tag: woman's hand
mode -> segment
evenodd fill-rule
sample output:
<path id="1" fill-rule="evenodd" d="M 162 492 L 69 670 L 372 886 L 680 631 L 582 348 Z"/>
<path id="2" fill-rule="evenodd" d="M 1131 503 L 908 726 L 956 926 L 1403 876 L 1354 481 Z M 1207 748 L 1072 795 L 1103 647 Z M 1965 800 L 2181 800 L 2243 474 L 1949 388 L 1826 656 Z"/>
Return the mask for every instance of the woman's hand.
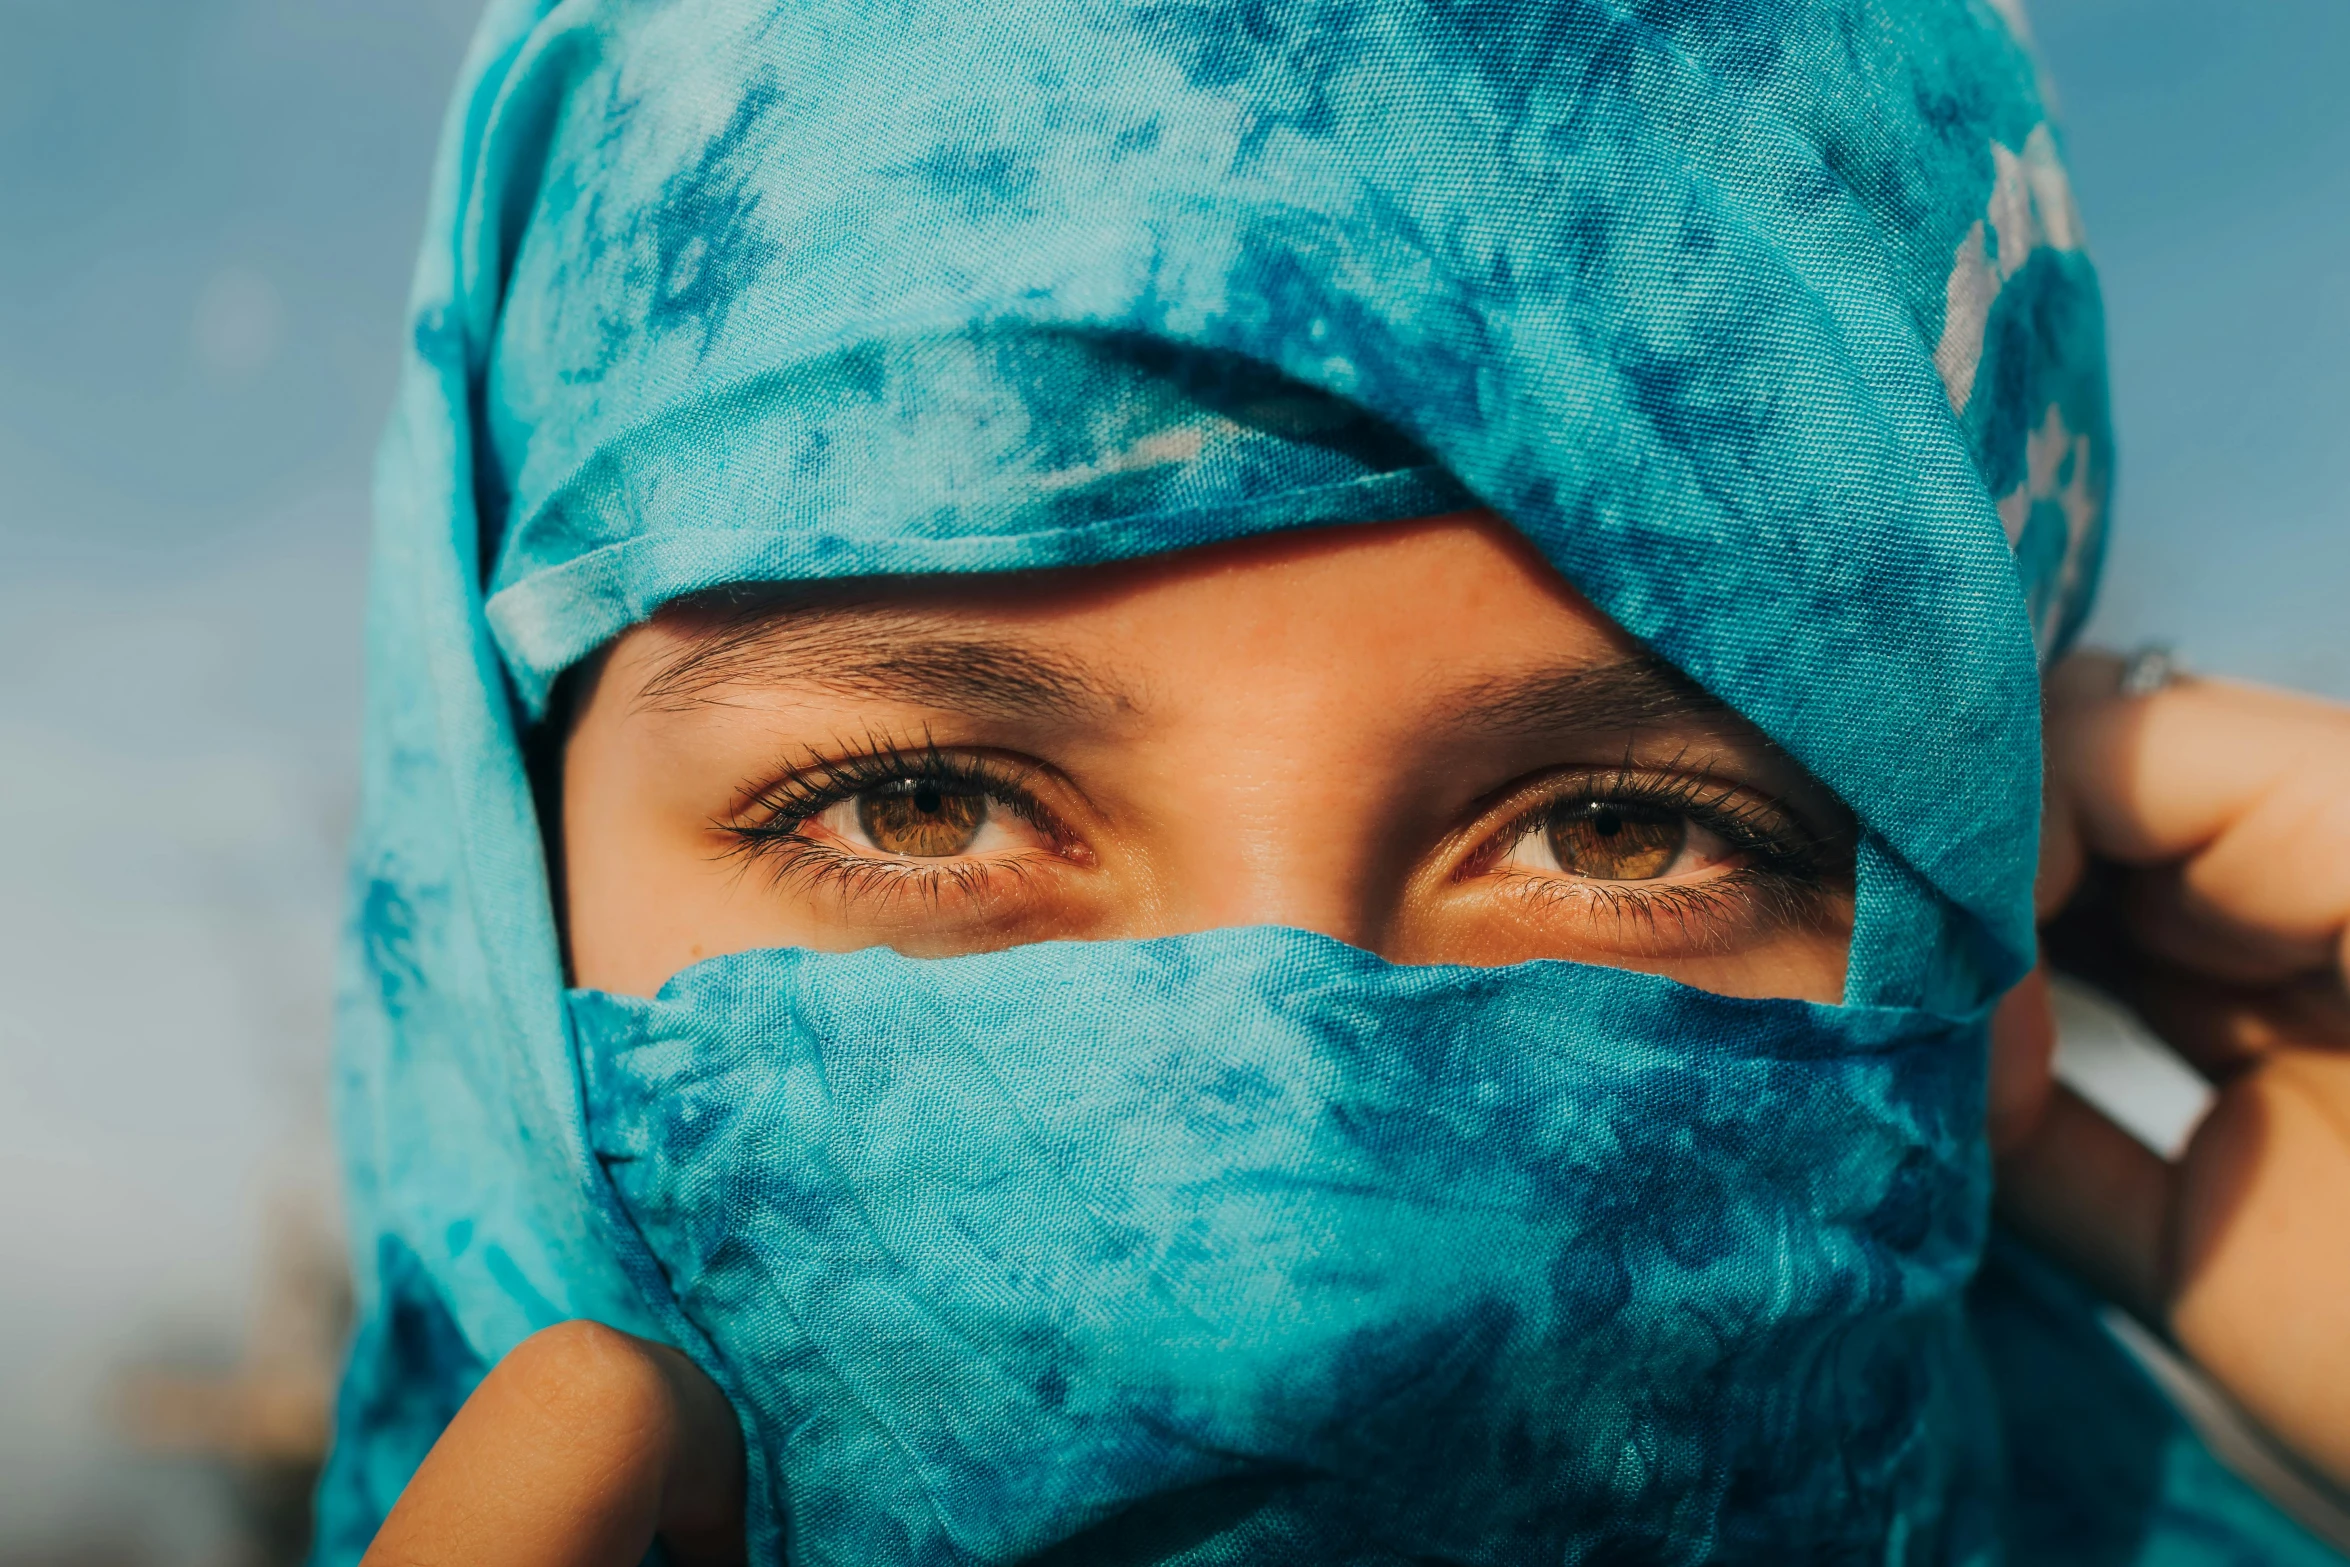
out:
<path id="1" fill-rule="evenodd" d="M 2184 680 L 2142 697 L 2123 694 L 2114 658 L 2086 654 L 2064 662 L 2048 681 L 2049 798 L 2039 891 L 2050 959 L 2123 1000 L 2216 1087 L 2216 1102 L 2175 1164 L 2166 1163 L 2049 1076 L 2054 1036 L 2043 978 L 2035 974 L 2003 1007 L 1996 1034 L 1991 1123 L 2004 1216 L 2185 1350 L 2273 1433 L 2338 1483 L 2350 1484 L 2350 966 L 2350 707 L 2221 680 Z"/>
<path id="2" fill-rule="evenodd" d="M 365 1555 L 361 1567 L 638 1567 L 657 1534 L 676 1567 L 713 1567 L 743 1562 L 743 1450 L 735 1417 L 719 1389 L 680 1352 L 591 1322 L 573 1321 L 542 1331 L 516 1348 L 483 1381 L 430 1452 Z"/>

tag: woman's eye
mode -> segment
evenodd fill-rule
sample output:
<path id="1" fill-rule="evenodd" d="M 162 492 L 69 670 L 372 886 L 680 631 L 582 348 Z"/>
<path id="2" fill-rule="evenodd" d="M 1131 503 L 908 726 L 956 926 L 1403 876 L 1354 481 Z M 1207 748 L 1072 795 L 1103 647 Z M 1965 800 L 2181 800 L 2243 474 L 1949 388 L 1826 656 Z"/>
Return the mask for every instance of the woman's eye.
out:
<path id="1" fill-rule="evenodd" d="M 958 782 L 910 777 L 866 789 L 823 810 L 811 820 L 826 835 L 867 854 L 916 859 L 941 859 L 1034 846 L 1045 836 L 1002 801 L 985 790 Z"/>
<path id="2" fill-rule="evenodd" d="M 1724 866 L 1738 856 L 1733 845 L 1681 812 L 1631 801 L 1577 800 L 1560 802 L 1525 823 L 1519 838 L 1503 861 L 1503 868 L 1603 882 L 1647 882 Z"/>

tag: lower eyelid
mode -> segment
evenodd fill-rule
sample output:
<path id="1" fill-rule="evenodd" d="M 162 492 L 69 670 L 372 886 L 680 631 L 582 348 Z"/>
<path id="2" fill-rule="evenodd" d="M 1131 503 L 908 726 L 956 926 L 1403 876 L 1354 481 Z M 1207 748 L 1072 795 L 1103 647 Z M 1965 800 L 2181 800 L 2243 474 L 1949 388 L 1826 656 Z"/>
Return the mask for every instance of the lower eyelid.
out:
<path id="1" fill-rule="evenodd" d="M 779 886 L 794 886 L 802 890 L 823 889 L 849 899 L 890 896 L 919 890 L 925 895 L 985 892 L 982 884 L 1015 871 L 1024 856 L 1009 854 L 926 859 L 862 852 L 838 843 L 794 835 L 771 839 L 755 847 L 767 861 Z"/>
<path id="2" fill-rule="evenodd" d="M 1604 882 L 1554 875 L 1522 874 L 1506 878 L 1510 894 L 1536 916 L 1562 904 L 1561 913 L 1578 922 L 1606 922 L 1624 928 L 1617 934 L 1654 954 L 1688 948 L 1692 950 L 1749 940 L 1784 929 L 1836 924 L 1834 890 L 1819 884 L 1748 868 L 1700 878 L 1648 883 Z"/>

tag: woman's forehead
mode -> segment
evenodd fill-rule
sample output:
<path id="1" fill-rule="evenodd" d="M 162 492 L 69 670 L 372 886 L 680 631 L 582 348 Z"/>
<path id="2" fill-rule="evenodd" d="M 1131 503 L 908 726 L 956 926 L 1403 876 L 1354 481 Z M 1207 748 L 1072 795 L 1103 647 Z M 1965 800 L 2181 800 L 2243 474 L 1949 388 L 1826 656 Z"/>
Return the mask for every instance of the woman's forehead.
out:
<path id="1" fill-rule="evenodd" d="M 1264 656 L 1290 664 L 1344 659 L 1367 670 L 1383 663 L 1428 669 L 1592 664 L 1651 658 L 1488 512 L 1251 538 L 1138 560 L 1028 573 L 923 576 L 812 585 L 738 584 L 670 604 L 647 627 L 648 694 L 674 696 L 759 674 L 806 678 L 843 667 L 914 667 L 934 654 L 974 665 L 1007 648 L 1028 648 L 1038 666 L 1083 658 L 1103 667 L 1206 663 Z"/>

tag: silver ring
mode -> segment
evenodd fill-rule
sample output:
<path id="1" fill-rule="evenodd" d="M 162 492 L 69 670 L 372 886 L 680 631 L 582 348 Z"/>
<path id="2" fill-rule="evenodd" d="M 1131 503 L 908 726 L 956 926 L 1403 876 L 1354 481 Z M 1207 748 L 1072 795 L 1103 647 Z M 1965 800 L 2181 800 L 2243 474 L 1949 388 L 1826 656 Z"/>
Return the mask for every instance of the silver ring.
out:
<path id="1" fill-rule="evenodd" d="M 2123 663 L 2118 682 L 2119 693 L 2125 697 L 2140 698 L 2153 695 L 2173 683 L 2178 676 L 2179 669 L 2173 648 L 2165 644 L 2148 644 L 2129 655 Z"/>

